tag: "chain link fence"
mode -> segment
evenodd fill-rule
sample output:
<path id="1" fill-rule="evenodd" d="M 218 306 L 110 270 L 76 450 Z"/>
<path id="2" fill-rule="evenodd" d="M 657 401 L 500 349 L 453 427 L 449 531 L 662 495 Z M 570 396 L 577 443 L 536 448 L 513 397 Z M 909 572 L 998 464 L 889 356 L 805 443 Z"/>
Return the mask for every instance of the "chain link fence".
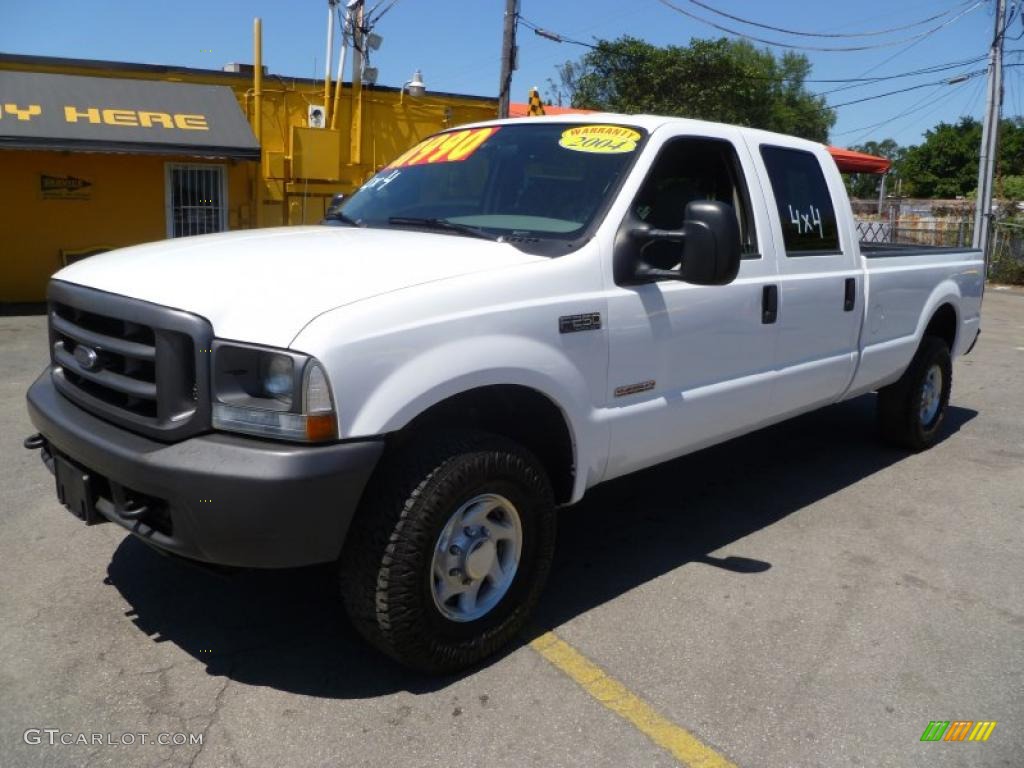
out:
<path id="1" fill-rule="evenodd" d="M 997 222 L 994 226 L 988 272 L 989 279 L 995 282 L 1011 284 L 1024 285 L 1024 224 L 1012 222 Z"/>
<path id="2" fill-rule="evenodd" d="M 901 221 L 899 218 L 859 218 L 856 223 L 861 243 L 957 247 L 966 248 L 971 246 L 973 239 L 973 220 L 930 220 L 910 219 Z M 993 224 L 988 267 L 988 279 L 996 282 L 1014 284 L 1024 284 L 1024 223 L 1002 220 Z"/>

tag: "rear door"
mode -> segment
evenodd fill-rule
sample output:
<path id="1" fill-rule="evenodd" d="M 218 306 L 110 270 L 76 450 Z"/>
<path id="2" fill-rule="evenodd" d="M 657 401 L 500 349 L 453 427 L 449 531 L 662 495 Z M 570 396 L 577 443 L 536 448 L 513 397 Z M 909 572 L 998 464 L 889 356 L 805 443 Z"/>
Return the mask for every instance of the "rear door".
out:
<path id="1" fill-rule="evenodd" d="M 822 163 L 834 163 L 823 148 L 811 152 L 804 144 L 789 146 L 752 140 L 750 148 L 767 196 L 778 215 L 772 217 L 772 236 L 778 263 L 778 301 L 775 376 L 769 408 L 774 419 L 836 401 L 847 388 L 855 368 L 863 308 L 864 278 L 848 217 L 849 203 L 839 173 L 823 173 Z"/>

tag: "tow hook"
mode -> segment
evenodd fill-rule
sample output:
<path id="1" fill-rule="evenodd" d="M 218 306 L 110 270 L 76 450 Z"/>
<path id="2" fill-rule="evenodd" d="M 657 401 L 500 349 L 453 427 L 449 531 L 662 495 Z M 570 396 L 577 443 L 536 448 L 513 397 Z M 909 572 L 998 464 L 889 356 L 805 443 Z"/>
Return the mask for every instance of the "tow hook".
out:
<path id="1" fill-rule="evenodd" d="M 39 432 L 26 438 L 23 442 L 24 448 L 30 450 L 37 450 L 42 449 L 46 442 L 44 437 Z"/>

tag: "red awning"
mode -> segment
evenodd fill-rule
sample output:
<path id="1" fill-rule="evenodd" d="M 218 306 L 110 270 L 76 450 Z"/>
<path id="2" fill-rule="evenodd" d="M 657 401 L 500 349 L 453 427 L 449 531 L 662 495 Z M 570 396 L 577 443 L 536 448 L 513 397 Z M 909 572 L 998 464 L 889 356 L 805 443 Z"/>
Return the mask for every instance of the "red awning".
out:
<path id="1" fill-rule="evenodd" d="M 892 164 L 889 159 L 847 149 L 829 146 L 828 149 L 835 161 L 841 173 L 863 173 L 884 174 L 889 170 Z"/>

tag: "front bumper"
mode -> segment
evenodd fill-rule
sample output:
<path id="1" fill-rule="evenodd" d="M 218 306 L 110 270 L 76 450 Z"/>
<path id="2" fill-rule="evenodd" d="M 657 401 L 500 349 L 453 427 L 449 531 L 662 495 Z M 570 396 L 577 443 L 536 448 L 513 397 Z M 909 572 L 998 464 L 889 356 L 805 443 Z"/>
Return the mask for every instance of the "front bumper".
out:
<path id="1" fill-rule="evenodd" d="M 103 421 L 73 404 L 55 389 L 49 368 L 31 386 L 27 395 L 29 417 L 45 440 L 44 455 L 57 453 L 82 466 L 99 481 L 96 511 L 154 547 L 187 558 L 220 565 L 251 567 L 292 567 L 336 560 L 365 486 L 385 447 L 382 439 L 314 446 L 292 445 L 219 433 L 202 435 L 172 444 L 158 442 Z M 139 518 L 133 510 L 141 505 L 151 510 Z"/>

